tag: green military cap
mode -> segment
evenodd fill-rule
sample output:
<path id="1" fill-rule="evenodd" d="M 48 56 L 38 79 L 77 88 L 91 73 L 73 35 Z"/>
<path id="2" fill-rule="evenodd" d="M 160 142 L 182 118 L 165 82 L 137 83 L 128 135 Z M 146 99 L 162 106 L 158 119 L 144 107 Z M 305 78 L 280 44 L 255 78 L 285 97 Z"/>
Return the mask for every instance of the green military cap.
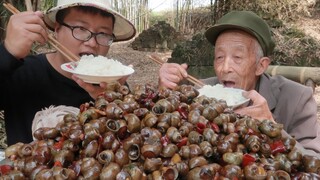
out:
<path id="1" fill-rule="evenodd" d="M 220 19 L 218 21 L 215 25 L 207 29 L 205 35 L 208 41 L 213 45 L 214 45 L 220 33 L 226 30 L 235 29 L 242 30 L 252 35 L 257 39 L 263 50 L 265 56 L 269 56 L 272 52 L 275 46 L 275 44 L 272 38 L 270 27 L 268 25 L 264 20 L 254 13 L 250 11 L 231 11 L 225 15 Z"/>

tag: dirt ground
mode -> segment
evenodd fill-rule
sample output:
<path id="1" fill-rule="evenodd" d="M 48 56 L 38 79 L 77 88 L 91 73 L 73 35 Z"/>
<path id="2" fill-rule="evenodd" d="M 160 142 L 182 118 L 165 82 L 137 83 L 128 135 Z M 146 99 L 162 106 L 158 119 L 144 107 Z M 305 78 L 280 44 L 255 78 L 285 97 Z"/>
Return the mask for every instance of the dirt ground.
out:
<path id="1" fill-rule="evenodd" d="M 156 53 L 158 56 L 163 57 L 163 61 L 170 57 L 171 52 L 162 53 L 152 52 L 145 52 L 133 50 L 130 46 L 130 42 L 125 43 L 116 43 L 112 45 L 108 56 L 118 60 L 124 64 L 128 65 L 132 64 L 135 70 L 134 74 L 128 79 L 129 87 L 133 88 L 137 85 L 151 84 L 156 86 L 158 83 L 158 73 L 160 66 L 147 57 L 149 54 Z M 317 102 L 318 106 L 318 118 L 320 122 L 320 86 L 317 86 L 315 90 L 314 96 Z"/>

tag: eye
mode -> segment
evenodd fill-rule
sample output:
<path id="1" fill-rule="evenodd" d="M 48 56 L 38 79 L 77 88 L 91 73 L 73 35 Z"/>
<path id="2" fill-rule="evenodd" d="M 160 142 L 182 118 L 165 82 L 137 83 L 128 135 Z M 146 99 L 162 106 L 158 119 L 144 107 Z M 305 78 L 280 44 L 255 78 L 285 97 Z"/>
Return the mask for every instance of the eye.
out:
<path id="1" fill-rule="evenodd" d="M 80 29 L 78 30 L 85 31 L 89 31 L 87 29 L 81 26 L 77 27 Z"/>
<path id="2" fill-rule="evenodd" d="M 216 56 L 214 60 L 219 62 L 223 60 L 223 56 Z"/>

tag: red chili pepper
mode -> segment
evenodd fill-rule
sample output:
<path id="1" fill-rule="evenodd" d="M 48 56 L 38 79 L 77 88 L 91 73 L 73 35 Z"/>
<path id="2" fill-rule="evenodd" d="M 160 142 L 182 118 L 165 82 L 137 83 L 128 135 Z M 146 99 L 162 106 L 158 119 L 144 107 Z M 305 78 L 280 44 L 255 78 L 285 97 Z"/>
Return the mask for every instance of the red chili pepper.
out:
<path id="1" fill-rule="evenodd" d="M 251 135 L 255 135 L 256 134 L 254 130 L 250 128 L 248 129 L 248 133 L 246 134 Z"/>
<path id="2" fill-rule="evenodd" d="M 61 139 L 60 137 L 60 140 L 54 144 L 54 148 L 57 150 L 61 150 L 63 146 L 64 140 L 63 136 Z"/>
<path id="3" fill-rule="evenodd" d="M 161 142 L 163 146 L 167 146 L 170 142 L 169 138 L 165 135 L 166 136 L 161 137 Z"/>
<path id="4" fill-rule="evenodd" d="M 213 132 L 220 133 L 220 129 L 218 125 L 215 123 L 211 123 L 211 128 L 215 131 Z"/>
<path id="5" fill-rule="evenodd" d="M 203 132 L 206 127 L 207 126 L 203 123 L 197 123 L 197 125 L 196 129 L 198 133 L 203 134 Z"/>
<path id="6" fill-rule="evenodd" d="M 183 137 L 180 141 L 180 142 L 177 143 L 177 147 L 179 148 L 187 144 L 188 140 L 188 138 L 187 137 Z"/>
<path id="7" fill-rule="evenodd" d="M 244 154 L 243 156 L 242 163 L 242 167 L 244 167 L 254 162 L 255 162 L 256 158 L 249 154 Z"/>
<path id="8" fill-rule="evenodd" d="M 281 153 L 286 151 L 286 149 L 282 141 L 281 140 L 277 140 L 270 144 L 271 152 L 273 154 Z"/>
<path id="9" fill-rule="evenodd" d="M 188 112 L 189 114 L 188 109 L 188 107 L 187 106 L 183 106 L 179 105 L 178 110 L 179 113 L 182 118 L 183 119 L 187 119 L 188 117 Z"/>
<path id="10" fill-rule="evenodd" d="M 14 168 L 12 166 L 8 165 L 0 165 L 0 175 L 6 175 Z"/>
<path id="11" fill-rule="evenodd" d="M 62 167 L 62 163 L 60 161 L 56 161 L 54 164 L 55 167 Z"/>

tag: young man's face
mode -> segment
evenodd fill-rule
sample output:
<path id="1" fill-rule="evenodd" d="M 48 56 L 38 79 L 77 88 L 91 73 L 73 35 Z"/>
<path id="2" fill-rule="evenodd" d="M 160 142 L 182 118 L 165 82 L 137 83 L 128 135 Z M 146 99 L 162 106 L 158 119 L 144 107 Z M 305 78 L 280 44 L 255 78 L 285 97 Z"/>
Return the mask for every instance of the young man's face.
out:
<path id="1" fill-rule="evenodd" d="M 91 32 L 96 33 L 102 32 L 107 34 L 112 35 L 113 31 L 113 22 L 111 17 L 105 17 L 98 14 L 93 14 L 80 11 L 74 8 L 71 8 L 70 12 L 65 18 L 63 22 L 64 23 L 70 26 L 80 26 L 91 31 Z M 65 46 L 72 52 L 76 55 L 80 56 L 86 54 L 101 55 L 105 56 L 107 54 L 110 47 L 106 46 L 99 45 L 93 36 L 90 40 L 84 42 L 76 39 L 72 36 L 72 32 L 70 28 L 57 24 L 56 27 L 56 32 L 58 41 Z"/>
<path id="2" fill-rule="evenodd" d="M 215 72 L 218 78 L 220 83 L 227 87 L 242 88 L 240 89 L 249 90 L 254 89 L 258 78 L 257 70 L 257 66 L 255 49 L 255 44 L 257 41 L 254 37 L 242 31 L 236 30 L 226 31 L 219 35 L 215 45 L 215 53 L 214 66 Z"/>

